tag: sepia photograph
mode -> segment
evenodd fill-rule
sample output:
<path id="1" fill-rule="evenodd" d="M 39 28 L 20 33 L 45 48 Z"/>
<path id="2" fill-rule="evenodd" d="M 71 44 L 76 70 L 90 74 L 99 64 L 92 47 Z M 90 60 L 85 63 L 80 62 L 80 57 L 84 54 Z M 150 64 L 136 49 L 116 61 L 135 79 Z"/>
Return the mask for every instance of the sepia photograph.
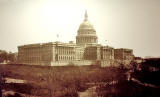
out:
<path id="1" fill-rule="evenodd" d="M 0 97 L 160 97 L 160 19 L 160 0 L 0 0 Z"/>

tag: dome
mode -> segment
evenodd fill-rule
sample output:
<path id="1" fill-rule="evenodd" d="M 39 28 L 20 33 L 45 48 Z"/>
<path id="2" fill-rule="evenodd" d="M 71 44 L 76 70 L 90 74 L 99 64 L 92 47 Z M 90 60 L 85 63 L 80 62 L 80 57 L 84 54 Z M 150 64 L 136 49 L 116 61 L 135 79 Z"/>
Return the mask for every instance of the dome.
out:
<path id="1" fill-rule="evenodd" d="M 81 45 L 85 45 L 96 44 L 98 43 L 98 38 L 96 34 L 96 32 L 93 26 L 88 20 L 87 10 L 85 13 L 85 17 L 83 22 L 80 24 L 76 38 L 76 43 Z"/>
<path id="2" fill-rule="evenodd" d="M 79 29 L 94 29 L 93 25 L 87 20 L 85 21 L 83 21 L 80 25 Z"/>
<path id="3" fill-rule="evenodd" d="M 82 31 L 86 30 L 90 30 L 95 31 L 93 26 L 88 20 L 88 15 L 86 10 L 85 14 L 84 18 L 85 17 L 83 22 L 81 23 L 79 27 L 79 31 L 84 30 Z"/>

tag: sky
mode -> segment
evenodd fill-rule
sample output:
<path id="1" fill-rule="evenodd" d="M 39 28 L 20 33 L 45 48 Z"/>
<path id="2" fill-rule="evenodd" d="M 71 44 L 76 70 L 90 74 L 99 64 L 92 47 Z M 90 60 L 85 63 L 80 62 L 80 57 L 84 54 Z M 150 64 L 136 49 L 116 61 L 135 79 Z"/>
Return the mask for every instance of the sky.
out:
<path id="1" fill-rule="evenodd" d="M 84 18 L 85 9 L 88 13 L 88 19 L 93 25 L 96 31 L 98 38 L 98 43 L 111 46 L 115 48 L 126 48 L 133 49 L 135 56 L 139 56 L 143 57 L 148 56 L 160 57 L 160 0 L 0 0 L 0 49 L 13 52 L 18 52 L 17 46 L 22 45 L 36 43 L 40 43 L 53 42 L 58 40 L 63 42 L 74 41 L 77 34 L 77 31 Z M 59 36 L 57 39 L 57 33 Z"/>

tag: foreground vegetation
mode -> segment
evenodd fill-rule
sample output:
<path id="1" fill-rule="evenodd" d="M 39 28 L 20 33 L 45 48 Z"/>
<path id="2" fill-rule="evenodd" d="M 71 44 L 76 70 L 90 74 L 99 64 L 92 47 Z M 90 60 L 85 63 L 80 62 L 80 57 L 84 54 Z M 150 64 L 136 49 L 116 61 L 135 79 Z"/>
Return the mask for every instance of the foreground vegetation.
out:
<path id="1" fill-rule="evenodd" d="M 86 90 L 88 87 L 92 87 L 91 86 L 85 84 L 88 83 L 93 83 L 104 82 L 109 81 L 116 80 L 121 77 L 121 73 L 124 73 L 121 71 L 116 70 L 116 68 L 105 68 L 90 66 L 84 66 L 78 67 L 74 66 L 62 67 L 52 67 L 36 66 L 18 65 L 14 64 L 11 65 L 1 65 L 1 70 L 3 69 L 5 73 L 5 77 L 20 79 L 23 79 L 28 81 L 27 86 L 20 85 L 22 86 L 20 87 L 24 87 L 25 90 L 21 89 L 17 89 L 17 91 L 20 90 L 24 93 L 28 93 L 34 95 L 38 95 L 44 97 L 50 97 L 48 96 L 57 97 L 66 97 L 66 96 L 70 97 L 74 97 L 78 96 L 77 92 Z"/>
<path id="2" fill-rule="evenodd" d="M 98 96 L 96 97 L 160 97 L 159 90 L 160 92 L 160 88 L 156 88 L 148 87 L 141 85 L 135 82 L 131 81 L 121 80 L 123 81 L 118 82 L 117 84 L 111 85 L 106 85 L 96 89 L 97 93 Z"/>
<path id="3" fill-rule="evenodd" d="M 3 64 L 5 65 L 0 65 L 0 69 L 4 76 L 5 77 L 18 79 L 22 79 L 27 81 L 27 83 L 21 84 L 9 83 L 11 84 L 3 84 L 3 89 L 8 90 L 12 90 L 16 92 L 25 94 L 34 95 L 42 97 L 79 97 L 78 92 L 83 92 L 87 90 L 87 89 L 95 86 L 96 84 L 95 92 L 96 90 L 96 95 L 90 97 L 143 97 L 141 96 L 150 97 L 159 97 L 159 88 L 156 88 L 146 87 L 137 83 L 131 81 L 127 81 L 125 73 L 127 72 L 127 69 L 121 69 L 112 67 L 100 68 L 102 67 L 92 66 L 71 66 L 59 67 L 39 66 L 28 65 L 8 64 Z M 116 81 L 119 83 L 113 84 L 105 84 L 112 81 Z"/>

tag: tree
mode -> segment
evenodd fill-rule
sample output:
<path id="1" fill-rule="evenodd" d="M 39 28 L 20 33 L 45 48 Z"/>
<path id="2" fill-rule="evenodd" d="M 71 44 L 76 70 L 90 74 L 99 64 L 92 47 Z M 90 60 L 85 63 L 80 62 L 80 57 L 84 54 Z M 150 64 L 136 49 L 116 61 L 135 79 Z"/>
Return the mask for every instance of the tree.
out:
<path id="1" fill-rule="evenodd" d="M 0 63 L 5 62 L 3 61 L 7 60 L 7 52 L 6 51 L 2 51 L 1 49 L 0 54 Z"/>
<path id="2" fill-rule="evenodd" d="M 130 63 L 132 67 L 133 72 L 134 71 L 137 70 L 138 63 L 135 61 L 131 61 L 131 63 Z"/>
<path id="3" fill-rule="evenodd" d="M 15 59 L 15 54 L 10 52 L 9 54 L 8 52 L 7 59 L 11 62 L 13 62 Z"/>
<path id="4" fill-rule="evenodd" d="M 0 50 L 0 63 L 4 63 L 2 62 L 7 61 L 14 62 L 15 61 L 15 57 L 16 57 L 15 53 L 9 52 L 8 54 L 6 51 L 2 50 Z"/>

